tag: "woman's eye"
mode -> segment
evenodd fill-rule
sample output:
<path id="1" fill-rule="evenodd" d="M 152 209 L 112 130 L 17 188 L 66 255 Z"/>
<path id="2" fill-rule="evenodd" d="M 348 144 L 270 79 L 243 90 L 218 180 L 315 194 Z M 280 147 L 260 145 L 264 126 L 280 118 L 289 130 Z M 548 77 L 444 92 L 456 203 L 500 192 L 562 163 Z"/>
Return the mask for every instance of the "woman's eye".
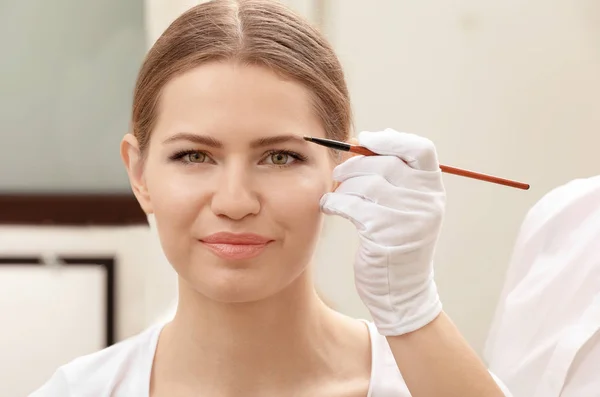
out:
<path id="1" fill-rule="evenodd" d="M 266 157 L 262 161 L 269 165 L 273 165 L 281 167 L 285 167 L 295 165 L 296 163 L 300 163 L 304 162 L 308 159 L 301 154 L 294 152 L 286 150 L 274 150 L 267 153 Z"/>
<path id="2" fill-rule="evenodd" d="M 202 151 L 194 150 L 185 150 L 174 153 L 173 155 L 169 156 L 169 160 L 186 164 L 197 163 L 195 164 L 206 163 L 211 162 L 211 157 L 210 159 L 209 154 Z"/>
<path id="3" fill-rule="evenodd" d="M 287 165 L 289 160 L 291 159 L 291 156 L 288 154 L 280 152 L 276 153 L 274 153 L 269 156 L 270 159 L 273 164 L 278 165 Z"/>
<path id="4" fill-rule="evenodd" d="M 206 161 L 206 154 L 201 152 L 193 152 L 191 153 L 187 153 L 185 156 L 185 160 L 191 163 L 202 163 Z"/>

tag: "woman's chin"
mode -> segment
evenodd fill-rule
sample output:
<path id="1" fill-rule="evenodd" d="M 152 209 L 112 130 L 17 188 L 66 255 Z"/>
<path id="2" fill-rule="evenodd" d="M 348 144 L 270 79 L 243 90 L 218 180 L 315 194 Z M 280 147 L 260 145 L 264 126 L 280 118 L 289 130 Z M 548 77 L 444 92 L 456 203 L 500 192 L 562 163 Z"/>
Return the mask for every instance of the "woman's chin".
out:
<path id="1" fill-rule="evenodd" d="M 277 292 L 255 286 L 246 285 L 242 287 L 231 285 L 221 285 L 208 288 L 203 288 L 200 292 L 210 299 L 217 302 L 224 303 L 249 303 L 264 300 L 275 294 Z"/>
<path id="2" fill-rule="evenodd" d="M 263 300 L 280 293 L 293 285 L 304 276 L 307 265 L 301 265 L 305 258 L 283 265 L 280 260 L 280 256 L 275 254 L 267 255 L 261 255 L 257 258 L 241 261 L 226 261 L 221 258 L 215 258 L 204 253 L 201 257 L 182 266 L 177 271 L 189 289 L 195 291 L 213 301 L 225 303 L 248 303 Z"/>
<path id="3" fill-rule="evenodd" d="M 223 303 L 248 303 L 263 300 L 275 295 L 287 287 L 287 283 L 283 283 L 277 279 L 256 269 L 252 270 L 246 269 L 221 269 L 217 274 L 213 274 L 207 277 L 206 273 L 202 278 L 197 278 L 193 285 L 194 289 L 211 300 Z"/>

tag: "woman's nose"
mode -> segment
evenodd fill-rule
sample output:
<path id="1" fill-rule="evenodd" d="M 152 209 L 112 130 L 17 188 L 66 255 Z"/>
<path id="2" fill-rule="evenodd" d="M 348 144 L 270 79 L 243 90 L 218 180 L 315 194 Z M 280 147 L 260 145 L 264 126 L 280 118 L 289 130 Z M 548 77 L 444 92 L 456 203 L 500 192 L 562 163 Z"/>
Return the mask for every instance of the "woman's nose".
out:
<path id="1" fill-rule="evenodd" d="M 234 220 L 240 220 L 250 215 L 256 215 L 260 210 L 260 202 L 258 196 L 254 190 L 251 178 L 243 167 L 237 167 L 233 170 L 231 166 L 230 169 L 226 170 L 220 175 L 217 188 L 214 193 L 211 203 L 211 207 L 214 214 Z"/>

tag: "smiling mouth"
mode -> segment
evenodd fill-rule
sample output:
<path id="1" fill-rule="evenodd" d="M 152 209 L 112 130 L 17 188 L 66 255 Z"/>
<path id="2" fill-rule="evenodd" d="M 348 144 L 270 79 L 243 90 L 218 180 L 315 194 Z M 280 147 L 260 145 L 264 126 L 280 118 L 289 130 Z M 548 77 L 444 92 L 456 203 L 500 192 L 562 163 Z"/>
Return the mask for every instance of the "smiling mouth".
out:
<path id="1" fill-rule="evenodd" d="M 220 258 L 227 260 L 239 260 L 250 259 L 259 256 L 273 240 L 256 234 L 239 234 L 220 232 L 209 236 L 200 240 L 204 245 Z"/>
<path id="2" fill-rule="evenodd" d="M 210 244 L 204 243 L 212 252 L 223 259 L 230 260 L 241 260 L 254 258 L 259 255 L 264 251 L 268 244 L 254 244 L 250 245 L 230 244 Z"/>

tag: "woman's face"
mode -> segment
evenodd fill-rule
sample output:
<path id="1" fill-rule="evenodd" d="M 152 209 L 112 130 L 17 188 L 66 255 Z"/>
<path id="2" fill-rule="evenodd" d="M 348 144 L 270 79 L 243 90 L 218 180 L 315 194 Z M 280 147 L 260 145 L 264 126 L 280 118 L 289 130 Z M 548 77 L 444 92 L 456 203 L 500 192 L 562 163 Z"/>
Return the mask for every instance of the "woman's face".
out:
<path id="1" fill-rule="evenodd" d="M 137 152 L 135 139 L 130 135 L 125 138 L 122 152 L 129 169 L 134 191 L 146 213 L 154 213 L 158 231 L 164 252 L 184 283 L 209 298 L 224 302 L 239 302 L 259 300 L 282 290 L 303 273 L 310 262 L 322 223 L 319 202 L 322 195 L 333 188 L 331 173 L 334 163 L 327 149 L 303 140 L 302 135 L 324 137 L 324 130 L 312 106 L 309 91 L 300 84 L 281 78 L 266 68 L 218 62 L 203 65 L 173 79 L 164 87 L 158 109 L 158 115 L 146 158 L 143 162 Z"/>

